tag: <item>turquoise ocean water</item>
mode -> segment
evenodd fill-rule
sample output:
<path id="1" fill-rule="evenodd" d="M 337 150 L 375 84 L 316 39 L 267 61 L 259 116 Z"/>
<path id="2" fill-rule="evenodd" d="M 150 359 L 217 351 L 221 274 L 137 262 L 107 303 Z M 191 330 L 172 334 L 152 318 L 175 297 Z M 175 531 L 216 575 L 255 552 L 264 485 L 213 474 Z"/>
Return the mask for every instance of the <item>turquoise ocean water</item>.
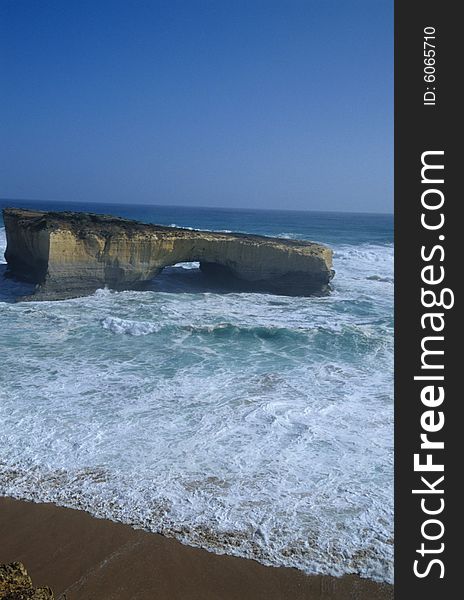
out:
<path id="1" fill-rule="evenodd" d="M 0 494 L 88 510 L 92 514 L 142 527 L 217 552 L 253 558 L 267 564 L 293 566 L 309 573 L 356 573 L 379 580 L 392 581 L 393 488 L 393 217 L 376 215 L 91 204 L 5 201 L 1 205 L 108 213 L 160 224 L 223 231 L 236 231 L 324 242 L 334 249 L 335 278 L 330 296 L 306 298 L 253 293 L 226 293 L 205 283 L 195 262 L 167 268 L 146 292 L 100 290 L 88 297 L 58 302 L 13 303 L 14 294 L 27 292 L 29 286 L 2 278 L 6 265 L 0 264 Z M 4 264 L 5 232 L 0 220 L 0 262 Z"/>

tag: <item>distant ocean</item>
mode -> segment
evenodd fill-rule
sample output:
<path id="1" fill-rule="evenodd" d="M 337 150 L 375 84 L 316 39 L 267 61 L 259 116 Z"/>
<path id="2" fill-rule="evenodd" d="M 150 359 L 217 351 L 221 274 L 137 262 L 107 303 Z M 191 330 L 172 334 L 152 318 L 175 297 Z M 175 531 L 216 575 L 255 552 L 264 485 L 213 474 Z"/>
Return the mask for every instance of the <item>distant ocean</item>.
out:
<path id="1" fill-rule="evenodd" d="M 165 269 L 149 291 L 114 292 L 101 289 L 89 297 L 57 302 L 12 303 L 13 296 L 29 287 L 0 277 L 0 494 L 87 510 L 92 514 L 164 534 L 213 551 L 252 558 L 266 564 L 293 566 L 308 573 L 351 574 L 392 582 L 393 539 L 393 216 L 379 215 L 173 207 L 15 201 L 1 204 L 53 210 L 78 210 L 113 214 L 153 223 L 212 230 L 246 232 L 327 243 L 335 250 L 333 290 L 329 296 L 306 298 L 253 293 L 227 293 L 207 286 L 195 262 Z M 4 263 L 5 229 L 0 221 L 0 262 Z"/>

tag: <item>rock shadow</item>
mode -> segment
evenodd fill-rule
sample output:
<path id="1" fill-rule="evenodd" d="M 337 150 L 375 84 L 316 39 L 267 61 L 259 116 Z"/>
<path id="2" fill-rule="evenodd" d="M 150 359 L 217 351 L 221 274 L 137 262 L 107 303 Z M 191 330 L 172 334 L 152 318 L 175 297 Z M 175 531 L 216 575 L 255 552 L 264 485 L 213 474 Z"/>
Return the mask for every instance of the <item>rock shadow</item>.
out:
<path id="1" fill-rule="evenodd" d="M 7 275 L 7 264 L 0 264 L 0 302 L 15 303 L 19 297 L 30 295 L 34 293 L 35 288 L 35 284 L 27 283 Z"/>

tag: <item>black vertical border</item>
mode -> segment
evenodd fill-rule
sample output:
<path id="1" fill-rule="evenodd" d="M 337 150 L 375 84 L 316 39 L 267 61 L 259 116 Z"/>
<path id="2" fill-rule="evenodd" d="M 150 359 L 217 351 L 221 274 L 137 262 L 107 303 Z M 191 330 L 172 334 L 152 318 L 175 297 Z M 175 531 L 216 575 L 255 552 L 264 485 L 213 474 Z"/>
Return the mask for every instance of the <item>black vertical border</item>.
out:
<path id="1" fill-rule="evenodd" d="M 459 49 L 464 37 L 464 24 L 458 15 L 459 3 L 448 0 L 395 0 L 395 7 L 395 238 L 395 599 L 406 600 L 417 598 L 446 600 L 457 598 L 462 593 L 457 579 L 462 552 L 458 544 L 463 528 L 458 509 L 464 506 L 464 491 L 459 491 L 460 475 L 463 471 L 464 441 L 463 393 L 458 384 L 458 369 L 464 370 L 464 352 L 461 340 L 464 330 L 460 316 L 460 298 L 457 290 L 463 276 L 457 261 L 463 258 L 464 228 L 459 217 L 463 214 L 464 194 L 458 188 L 458 180 L 464 169 L 460 164 L 463 151 L 457 147 L 463 130 L 461 111 L 464 104 L 459 98 L 458 88 L 463 86 L 462 54 Z M 419 399 L 423 382 L 414 381 L 414 376 L 420 374 L 421 339 L 424 334 L 420 322 L 421 313 L 428 312 L 421 307 L 421 245 L 430 247 L 437 243 L 438 233 L 424 230 L 421 226 L 421 195 L 425 188 L 421 181 L 421 154 L 430 150 L 444 150 L 445 225 L 443 230 L 446 274 L 443 286 L 453 288 L 455 295 L 455 307 L 445 311 L 444 374 L 445 400 L 441 408 L 445 414 L 445 427 L 434 439 L 444 439 L 446 449 L 435 453 L 434 459 L 443 458 L 445 467 L 444 493 L 445 509 L 440 516 L 445 526 L 445 536 L 434 545 L 445 544 L 444 553 L 428 556 L 442 558 L 445 568 L 444 578 L 440 579 L 440 569 L 435 566 L 426 577 L 420 579 L 413 574 L 413 562 L 420 557 L 416 551 L 422 542 L 421 525 L 427 518 L 420 508 L 420 497 L 411 493 L 420 483 L 420 474 L 414 472 L 412 456 L 420 450 L 420 416 L 425 408 Z M 424 27 L 436 27 L 436 83 L 424 83 Z M 423 97 L 427 85 L 437 88 L 436 106 L 424 106 Z"/>

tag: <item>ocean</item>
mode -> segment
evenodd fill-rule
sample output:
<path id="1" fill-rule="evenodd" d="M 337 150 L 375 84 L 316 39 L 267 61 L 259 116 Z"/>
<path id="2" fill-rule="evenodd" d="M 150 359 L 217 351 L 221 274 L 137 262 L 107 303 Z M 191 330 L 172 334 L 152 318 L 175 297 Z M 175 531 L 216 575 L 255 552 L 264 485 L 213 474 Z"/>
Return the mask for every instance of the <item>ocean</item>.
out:
<path id="1" fill-rule="evenodd" d="M 116 215 L 159 224 L 213 230 L 253 233 L 321 242 L 333 247 L 335 274 L 330 295 L 323 297 L 293 297 L 224 291 L 205 282 L 195 262 L 166 268 L 147 291 L 114 292 L 104 288 L 87 297 L 57 302 L 13 303 L 14 295 L 28 293 L 30 286 L 4 278 L 5 230 L 0 220 L 0 431 L 0 494 L 86 510 L 95 515 L 167 535 L 214 552 L 252 558 L 269 565 L 295 567 L 305 572 L 338 575 L 353 573 L 380 581 L 393 581 L 393 216 L 381 215 L 96 204 L 3 201 L 0 205 L 57 210 L 79 210 Z"/>

